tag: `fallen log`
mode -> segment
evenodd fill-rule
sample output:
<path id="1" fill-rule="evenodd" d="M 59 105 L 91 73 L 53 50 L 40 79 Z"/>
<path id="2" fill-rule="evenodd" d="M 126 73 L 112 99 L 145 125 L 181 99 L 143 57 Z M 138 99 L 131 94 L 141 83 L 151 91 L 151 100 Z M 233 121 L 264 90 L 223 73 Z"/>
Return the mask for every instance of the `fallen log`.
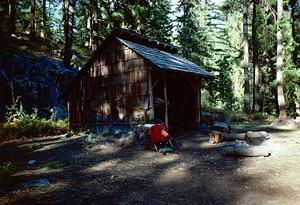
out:
<path id="1" fill-rule="evenodd" d="M 241 140 L 245 140 L 245 138 L 246 134 L 244 133 L 241 133 L 237 134 L 225 134 L 223 140 L 226 141 L 232 141 Z"/>
<path id="2" fill-rule="evenodd" d="M 250 131 L 246 133 L 246 136 L 249 137 L 264 137 L 268 138 L 269 134 L 267 132 L 263 131 L 258 131 L 256 132 Z"/>
<path id="3" fill-rule="evenodd" d="M 269 148 L 270 147 L 262 146 L 238 146 L 234 147 L 229 147 L 225 148 L 225 156 L 228 157 L 257 157 L 262 156 L 267 157 L 271 155 Z"/>

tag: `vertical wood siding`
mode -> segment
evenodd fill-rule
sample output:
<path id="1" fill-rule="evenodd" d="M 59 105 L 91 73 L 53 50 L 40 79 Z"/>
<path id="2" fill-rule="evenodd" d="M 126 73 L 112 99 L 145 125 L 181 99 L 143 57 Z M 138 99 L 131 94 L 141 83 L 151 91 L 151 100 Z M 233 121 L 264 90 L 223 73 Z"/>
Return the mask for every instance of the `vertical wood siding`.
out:
<path id="1" fill-rule="evenodd" d="M 99 127 L 113 128 L 117 127 L 122 129 L 123 128 L 132 126 L 141 121 L 145 120 L 146 116 L 146 111 L 148 107 L 148 88 L 146 63 L 144 59 L 136 54 L 136 53 L 115 39 L 101 54 L 87 73 L 81 80 L 79 84 L 72 89 L 71 97 L 69 103 L 68 109 L 71 127 L 78 127 L 86 125 L 90 126 Z"/>

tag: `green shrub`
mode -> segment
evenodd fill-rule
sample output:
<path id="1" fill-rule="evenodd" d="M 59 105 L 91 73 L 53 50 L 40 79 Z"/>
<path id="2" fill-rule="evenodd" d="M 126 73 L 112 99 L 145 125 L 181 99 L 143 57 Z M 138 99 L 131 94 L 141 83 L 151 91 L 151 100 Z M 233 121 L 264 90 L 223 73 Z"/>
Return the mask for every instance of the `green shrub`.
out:
<path id="1" fill-rule="evenodd" d="M 4 162 L 6 163 L 2 163 L 0 166 L 0 184 L 13 174 L 15 170 L 15 165 L 14 167 L 13 163 L 9 162 Z"/>
<path id="2" fill-rule="evenodd" d="M 71 166 L 72 165 L 70 161 L 68 160 L 64 162 L 63 165 L 64 167 Z"/>
<path id="3" fill-rule="evenodd" d="M 36 109 L 30 114 L 26 113 L 21 103 L 20 103 L 18 107 L 18 97 L 11 106 L 7 108 L 6 121 L 0 124 L 0 140 L 6 140 L 19 138 L 26 137 L 30 138 L 61 134 L 68 132 L 69 127 L 68 120 L 49 120 L 45 118 L 38 117 L 38 110 Z"/>
<path id="4" fill-rule="evenodd" d="M 46 169 L 51 170 L 59 168 L 58 167 L 56 163 L 54 162 L 50 162 L 46 164 Z"/>
<path id="5" fill-rule="evenodd" d="M 258 120 L 271 119 L 275 119 L 275 117 L 266 113 L 256 112 L 258 113 L 253 113 L 251 116 L 252 119 L 254 120 Z"/>

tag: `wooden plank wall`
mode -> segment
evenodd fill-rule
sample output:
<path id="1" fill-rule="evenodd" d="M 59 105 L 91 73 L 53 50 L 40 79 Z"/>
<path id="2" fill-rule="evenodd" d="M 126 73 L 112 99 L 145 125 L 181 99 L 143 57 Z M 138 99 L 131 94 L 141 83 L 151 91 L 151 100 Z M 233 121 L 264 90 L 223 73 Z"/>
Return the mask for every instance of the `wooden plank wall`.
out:
<path id="1" fill-rule="evenodd" d="M 85 77 L 81 79 L 80 83 L 73 89 L 69 103 L 68 108 L 71 127 L 78 127 L 86 125 L 90 126 L 111 128 L 112 129 L 119 128 L 121 129 L 132 126 L 145 119 L 146 111 L 148 107 L 148 75 L 145 60 L 139 56 L 133 51 L 115 39 L 105 50 L 87 73 Z"/>

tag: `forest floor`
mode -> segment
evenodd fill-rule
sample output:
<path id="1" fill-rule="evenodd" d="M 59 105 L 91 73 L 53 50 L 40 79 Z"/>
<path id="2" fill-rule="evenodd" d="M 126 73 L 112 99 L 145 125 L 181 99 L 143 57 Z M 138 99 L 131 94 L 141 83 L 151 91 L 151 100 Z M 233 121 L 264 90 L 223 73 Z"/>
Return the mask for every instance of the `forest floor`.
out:
<path id="1" fill-rule="evenodd" d="M 228 143 L 210 144 L 208 135 L 202 135 L 195 131 L 190 131 L 176 138 L 182 146 L 177 150 L 180 154 L 170 153 L 164 155 L 150 151 L 131 149 L 124 149 L 117 145 L 109 146 L 100 145 L 95 142 L 86 142 L 81 135 L 65 139 L 58 136 L 46 137 L 33 140 L 19 140 L 0 144 L 0 161 L 12 161 L 16 166 L 16 171 L 0 194 L 0 204 L 63 204 L 118 204 L 122 205 L 129 204 L 300 204 L 300 131 L 282 130 L 257 122 L 248 124 L 233 125 L 233 133 L 258 130 L 265 130 L 270 134 L 270 138 L 274 143 L 272 155 L 268 157 L 256 157 L 230 158 L 224 157 L 224 148 Z M 21 183 L 38 179 L 48 179 L 50 183 L 44 186 L 24 188 Z M 58 165 L 56 169 L 48 170 L 45 165 L 51 161 Z M 36 160 L 35 164 L 29 165 L 29 160 Z"/>

